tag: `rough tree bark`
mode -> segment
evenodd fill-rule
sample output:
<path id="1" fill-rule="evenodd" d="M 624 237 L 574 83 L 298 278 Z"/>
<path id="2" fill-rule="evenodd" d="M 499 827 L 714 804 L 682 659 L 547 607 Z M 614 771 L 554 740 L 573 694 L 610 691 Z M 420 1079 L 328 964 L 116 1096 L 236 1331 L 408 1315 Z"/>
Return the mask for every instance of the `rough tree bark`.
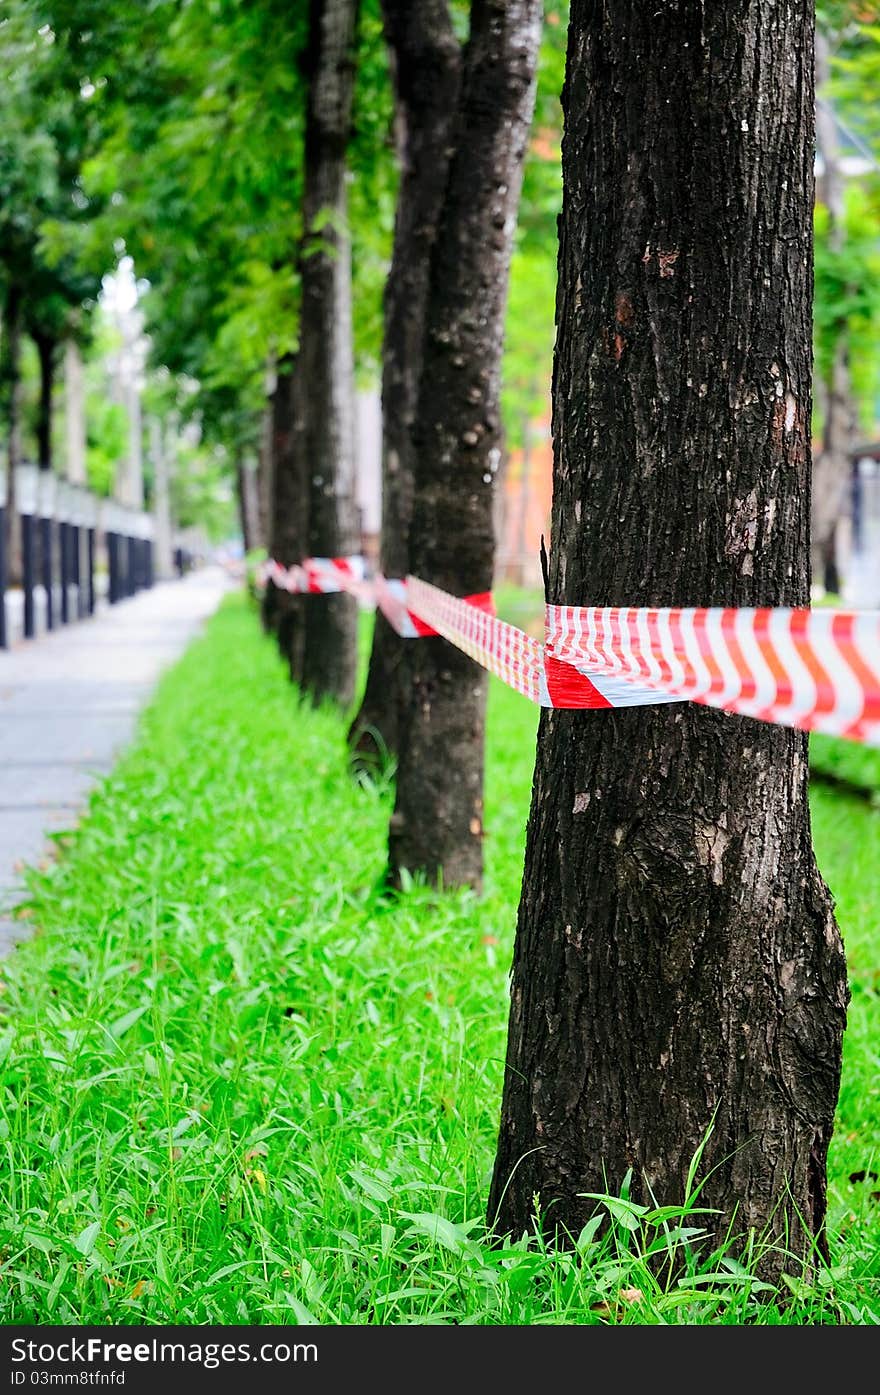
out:
<path id="1" fill-rule="evenodd" d="M 593 714 L 559 711 L 542 716 L 513 970 L 508 1062 L 489 1215 L 500 1234 L 529 1229 L 537 1195 L 545 1226 L 577 1233 L 596 1205 L 582 1194 L 618 1189 L 629 1168 L 636 1201 L 681 1202 L 692 1157 L 711 1130 L 700 1170 L 709 1239 L 754 1230 L 802 1254 L 824 1231 L 827 1153 L 837 1095 L 847 992 L 843 948 L 810 843 L 806 738 L 789 730 L 684 704 Z M 554 400 L 554 494 L 549 599 L 593 605 L 805 605 L 808 601 L 813 146 L 812 12 L 808 0 L 732 0 L 722 7 L 681 0 L 663 7 L 573 0 L 568 47 Z"/>
<path id="2" fill-rule="evenodd" d="M 354 381 L 351 302 L 351 253 L 347 222 L 346 151 L 350 135 L 357 0 L 311 0 L 309 41 L 305 62 L 308 96 L 305 141 L 304 235 L 301 256 L 301 301 L 300 344 L 296 372 L 302 396 L 308 483 L 308 551 L 312 556 L 337 557 L 358 551 L 354 497 Z M 314 702 L 328 697 L 345 706 L 353 700 L 356 676 L 357 604 L 351 596 L 310 596 L 304 610 L 301 685 Z"/>
<path id="3" fill-rule="evenodd" d="M 501 455 L 499 380 L 509 262 L 525 151 L 534 98 L 534 78 L 541 19 L 541 0 L 473 0 L 448 182 L 431 261 L 419 397 L 413 433 L 415 452 L 415 495 L 410 538 L 410 564 L 412 573 L 460 596 L 484 592 L 491 588 L 493 563 L 492 483 Z M 481 885 L 483 756 L 486 676 L 471 660 L 438 637 L 411 643 L 406 652 L 408 692 L 401 722 L 396 802 L 389 834 L 389 872 L 394 881 L 405 868 L 451 884 Z"/>
<path id="4" fill-rule="evenodd" d="M 845 315 L 838 326 L 834 354 L 820 400 L 824 410 L 822 448 L 813 465 L 812 494 L 812 578 L 830 592 L 837 593 L 840 584 L 837 560 L 838 526 L 848 510 L 851 467 L 850 452 L 856 436 L 857 412 L 853 398 L 849 361 L 847 324 Z M 840 151 L 833 111 L 825 101 L 818 101 L 816 107 L 816 143 L 823 162 L 821 193 L 829 214 L 829 239 L 832 251 L 840 256 L 847 241 L 843 175 L 840 166 Z M 820 32 L 816 32 L 816 86 L 826 83 L 830 75 L 830 57 L 828 39 Z"/>
<path id="5" fill-rule="evenodd" d="M 383 0 L 385 32 L 393 66 L 396 97 L 396 134 L 401 170 L 391 267 L 385 289 L 382 398 L 383 444 L 382 530 L 380 564 L 384 575 L 401 579 L 409 573 L 409 532 L 413 493 L 413 457 L 412 434 L 421 364 L 430 257 L 447 180 L 451 133 L 459 89 L 461 50 L 452 28 L 447 0 L 426 0 L 415 6 L 408 0 Z M 356 761 L 370 763 L 383 753 L 397 753 L 399 716 L 404 697 L 400 687 L 404 644 L 379 611 L 376 619 L 364 696 L 348 735 Z"/>

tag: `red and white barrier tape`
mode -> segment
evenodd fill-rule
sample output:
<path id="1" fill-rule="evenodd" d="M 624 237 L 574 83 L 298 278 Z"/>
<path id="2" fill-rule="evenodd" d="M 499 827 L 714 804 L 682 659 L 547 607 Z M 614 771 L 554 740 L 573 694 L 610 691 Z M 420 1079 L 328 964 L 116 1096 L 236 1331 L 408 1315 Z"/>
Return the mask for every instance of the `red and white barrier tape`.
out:
<path id="1" fill-rule="evenodd" d="M 495 616 L 491 594 L 466 599 L 458 598 L 413 577 L 408 577 L 405 584 L 409 608 L 437 633 L 445 638 L 514 689 L 536 702 L 541 702 L 541 677 L 543 666 L 543 647 L 540 642 Z"/>
<path id="2" fill-rule="evenodd" d="M 648 609 L 547 606 L 546 645 L 548 654 L 591 675 L 605 674 L 642 683 L 646 688 L 779 724 L 842 736 L 880 746 L 880 613 L 779 609 Z"/>
<path id="3" fill-rule="evenodd" d="M 260 564 L 256 574 L 257 583 L 264 586 L 269 579 L 279 588 L 294 594 L 323 594 L 354 590 L 365 581 L 365 558 L 358 556 L 343 558 L 308 558 L 302 564 L 286 567 L 271 559 Z"/>
<path id="4" fill-rule="evenodd" d="M 553 708 L 602 709 L 690 700 L 779 724 L 834 734 L 880 747 L 880 613 L 775 609 L 653 609 L 546 606 L 544 644 L 495 616 L 491 593 L 459 599 L 418 579 L 364 581 L 364 559 L 308 559 L 302 566 L 286 569 L 271 561 L 262 567 L 262 579 L 300 592 L 348 591 L 379 606 L 396 632 L 409 639 L 438 633 L 531 701 Z"/>

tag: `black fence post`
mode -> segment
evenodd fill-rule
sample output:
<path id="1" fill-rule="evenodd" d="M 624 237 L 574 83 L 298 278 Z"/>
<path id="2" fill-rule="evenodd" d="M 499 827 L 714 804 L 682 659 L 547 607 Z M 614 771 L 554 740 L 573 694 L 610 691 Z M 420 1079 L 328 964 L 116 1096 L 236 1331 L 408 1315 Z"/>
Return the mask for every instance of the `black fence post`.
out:
<path id="1" fill-rule="evenodd" d="M 110 605 L 115 605 L 119 599 L 119 577 L 118 538 L 114 531 L 105 531 L 105 537 L 108 565 L 108 598 Z"/>
<path id="2" fill-rule="evenodd" d="M 54 628 L 53 561 L 53 526 L 51 516 L 42 516 L 40 521 L 41 564 L 42 584 L 46 599 L 46 629 L 51 632 Z"/>
<path id="3" fill-rule="evenodd" d="M 51 469 L 40 466 L 35 525 L 39 552 L 39 569 L 40 583 L 45 594 L 45 627 L 47 632 L 54 630 L 56 622 L 54 588 L 54 516 L 56 511 L 57 481 Z"/>
<path id="4" fill-rule="evenodd" d="M 70 550 L 69 538 L 70 526 L 67 520 L 62 518 L 59 523 L 60 575 L 61 592 L 60 601 L 60 608 L 61 622 L 65 625 L 69 623 Z"/>
<path id="5" fill-rule="evenodd" d="M 29 639 L 36 636 L 35 592 L 37 559 L 35 533 L 38 498 L 38 468 L 28 463 L 21 463 L 15 467 L 15 497 L 19 521 L 19 540 L 21 551 L 23 600 L 24 604 L 23 623 L 23 636 Z"/>
<path id="6" fill-rule="evenodd" d="M 117 586 L 117 601 L 123 601 L 128 594 L 128 579 L 126 538 L 121 529 L 125 523 L 120 519 L 120 530 L 116 534 Z"/>
<path id="7" fill-rule="evenodd" d="M 79 522 L 75 521 L 71 526 L 72 582 L 76 589 L 76 618 L 81 618 L 83 614 L 82 601 L 81 574 L 81 528 Z"/>
<path id="8" fill-rule="evenodd" d="M 21 512 L 21 528 L 24 606 L 24 638 L 34 638 L 36 632 L 34 594 L 35 575 L 34 514 Z"/>
<path id="9" fill-rule="evenodd" d="M 95 614 L 95 553 L 96 531 L 95 526 L 89 526 L 87 531 L 87 612 L 90 617 Z"/>

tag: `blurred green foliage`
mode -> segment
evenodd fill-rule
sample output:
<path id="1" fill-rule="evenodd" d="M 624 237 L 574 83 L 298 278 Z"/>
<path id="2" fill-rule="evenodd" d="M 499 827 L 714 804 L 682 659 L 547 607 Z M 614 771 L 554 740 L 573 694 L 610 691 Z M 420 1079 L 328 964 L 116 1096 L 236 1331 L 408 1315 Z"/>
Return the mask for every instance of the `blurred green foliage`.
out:
<path id="1" fill-rule="evenodd" d="M 163 374 L 157 407 L 181 423 L 196 422 L 207 449 L 223 447 L 227 471 L 239 453 L 256 453 L 269 364 L 297 346 L 305 90 L 302 69 L 309 6 L 274 0 L 5 0 L 0 33 L 0 316 L 13 286 L 23 297 L 22 329 L 57 341 L 72 333 L 87 347 L 101 277 L 126 253 L 134 258 L 151 347 L 150 381 Z M 561 200 L 561 107 L 568 15 L 568 0 L 546 0 L 533 131 L 526 163 L 509 292 L 502 398 L 508 443 L 519 446 L 524 422 L 547 415 L 555 324 L 557 221 Z M 383 287 L 389 264 L 398 176 L 394 145 L 392 89 L 379 0 L 361 0 L 351 151 L 349 220 L 353 249 L 356 360 L 359 382 L 375 385 L 380 377 Z M 816 372 L 826 376 L 840 336 L 845 334 L 863 431 L 874 429 L 880 389 L 880 176 L 871 172 L 848 181 L 844 246 L 829 236 L 827 209 L 816 207 Z M 880 158 L 876 95 L 880 78 L 880 5 L 831 0 L 818 6 L 818 23 L 832 47 L 832 78 L 823 95 L 867 155 Z M 110 488 L 113 458 L 123 435 L 119 413 L 93 384 L 89 402 L 89 469 L 97 485 Z M 450 0 L 460 39 L 467 39 L 469 0 Z M 0 381 L 0 437 L 6 428 L 9 386 Z"/>
<path id="2" fill-rule="evenodd" d="M 830 379 L 837 343 L 842 335 L 846 337 L 851 380 L 862 429 L 870 433 L 876 420 L 880 379 L 880 223 L 877 206 L 871 192 L 858 183 L 850 183 L 845 192 L 845 228 L 841 245 L 837 248 L 831 235 L 828 208 L 817 203 L 815 213 L 815 290 L 814 313 L 815 363 L 817 375 Z"/>
<path id="3" fill-rule="evenodd" d="M 830 104 L 837 122 L 844 177 L 844 214 L 841 229 L 834 230 L 828 208 L 818 200 L 815 212 L 815 267 L 814 334 L 816 376 L 829 382 L 838 345 L 844 340 L 855 407 L 863 433 L 874 434 L 880 414 L 880 122 L 876 98 L 880 83 L 880 5 L 852 0 L 818 4 L 816 24 L 830 46 L 830 80 L 818 88 L 817 99 Z M 863 168 L 859 175 L 846 174 L 846 159 L 858 158 Z M 821 199 L 823 184 L 819 181 L 816 195 Z"/>

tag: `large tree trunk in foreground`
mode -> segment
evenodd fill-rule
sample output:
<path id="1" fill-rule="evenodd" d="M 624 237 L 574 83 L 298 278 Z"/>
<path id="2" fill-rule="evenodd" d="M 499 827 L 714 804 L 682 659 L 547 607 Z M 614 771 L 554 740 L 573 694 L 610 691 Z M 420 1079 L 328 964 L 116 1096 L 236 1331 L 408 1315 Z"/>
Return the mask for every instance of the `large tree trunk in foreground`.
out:
<path id="1" fill-rule="evenodd" d="M 411 572 L 459 596 L 485 592 L 491 587 L 493 566 L 492 485 L 501 455 L 499 382 L 509 262 L 534 94 L 534 76 L 541 17 L 541 0 L 473 0 L 449 180 L 431 262 L 421 380 L 415 426 L 415 498 L 410 539 Z M 396 879 L 402 869 L 425 872 L 431 879 L 480 887 L 482 872 L 483 757 L 486 675 L 472 660 L 438 637 L 411 642 L 406 657 L 408 688 L 401 726 L 396 802 L 389 835 L 390 873 Z"/>
<path id="2" fill-rule="evenodd" d="M 845 312 L 837 326 L 834 352 L 821 400 L 824 411 L 822 450 L 814 462 L 812 485 L 812 580 L 834 594 L 840 589 L 837 559 L 839 523 L 848 514 L 851 470 L 851 450 L 856 436 L 857 412 L 853 397 L 849 360 L 848 324 Z M 846 242 L 846 217 L 843 174 L 840 165 L 840 149 L 833 112 L 825 102 L 816 102 L 816 142 L 823 161 L 821 194 L 829 214 L 829 240 L 832 253 L 842 257 Z M 824 84 L 830 76 L 829 44 L 823 34 L 816 33 L 816 84 Z"/>
<path id="3" fill-rule="evenodd" d="M 461 51 L 451 24 L 447 0 L 425 0 L 414 6 L 410 0 L 384 0 L 385 29 L 395 75 L 397 140 L 401 165 L 392 262 L 385 290 L 382 401 L 383 437 L 383 499 L 380 567 L 387 577 L 404 578 L 409 572 L 409 536 L 413 491 L 413 457 L 412 434 L 421 365 L 430 258 L 447 181 L 450 139 L 458 95 Z M 404 701 L 402 661 L 406 643 L 377 611 L 365 692 L 349 736 L 359 762 L 397 751 L 399 714 Z"/>
<path id="4" fill-rule="evenodd" d="M 508 1064 L 489 1216 L 502 1234 L 530 1228 L 537 1195 L 545 1226 L 577 1233 L 596 1206 L 583 1193 L 617 1191 L 630 1168 L 635 1201 L 682 1202 L 690 1162 L 708 1134 L 699 1204 L 718 1211 L 698 1218 L 713 1240 L 753 1230 L 803 1255 L 824 1230 L 827 1153 L 837 1098 L 847 990 L 842 945 L 811 847 L 805 735 L 687 704 L 599 713 L 549 712 L 542 717 L 513 971 Z M 662 9 L 574 0 L 568 47 L 554 415 L 555 455 L 549 599 L 579 605 L 805 605 L 808 593 L 811 245 L 813 95 L 811 13 L 807 0 L 735 0 L 723 7 L 683 0 Z"/>
<path id="5" fill-rule="evenodd" d="M 347 222 L 346 152 L 350 131 L 354 70 L 353 53 L 357 0 L 312 0 L 306 69 L 308 92 L 305 151 L 304 235 L 301 259 L 302 300 L 297 374 L 301 380 L 309 490 L 308 549 L 312 556 L 333 557 L 349 555 L 358 549 L 354 495 L 354 381 L 351 302 L 351 253 Z M 356 676 L 357 606 L 353 597 L 342 594 L 309 597 L 304 610 L 304 645 L 301 684 L 315 702 L 327 696 L 346 706 L 353 700 Z"/>

